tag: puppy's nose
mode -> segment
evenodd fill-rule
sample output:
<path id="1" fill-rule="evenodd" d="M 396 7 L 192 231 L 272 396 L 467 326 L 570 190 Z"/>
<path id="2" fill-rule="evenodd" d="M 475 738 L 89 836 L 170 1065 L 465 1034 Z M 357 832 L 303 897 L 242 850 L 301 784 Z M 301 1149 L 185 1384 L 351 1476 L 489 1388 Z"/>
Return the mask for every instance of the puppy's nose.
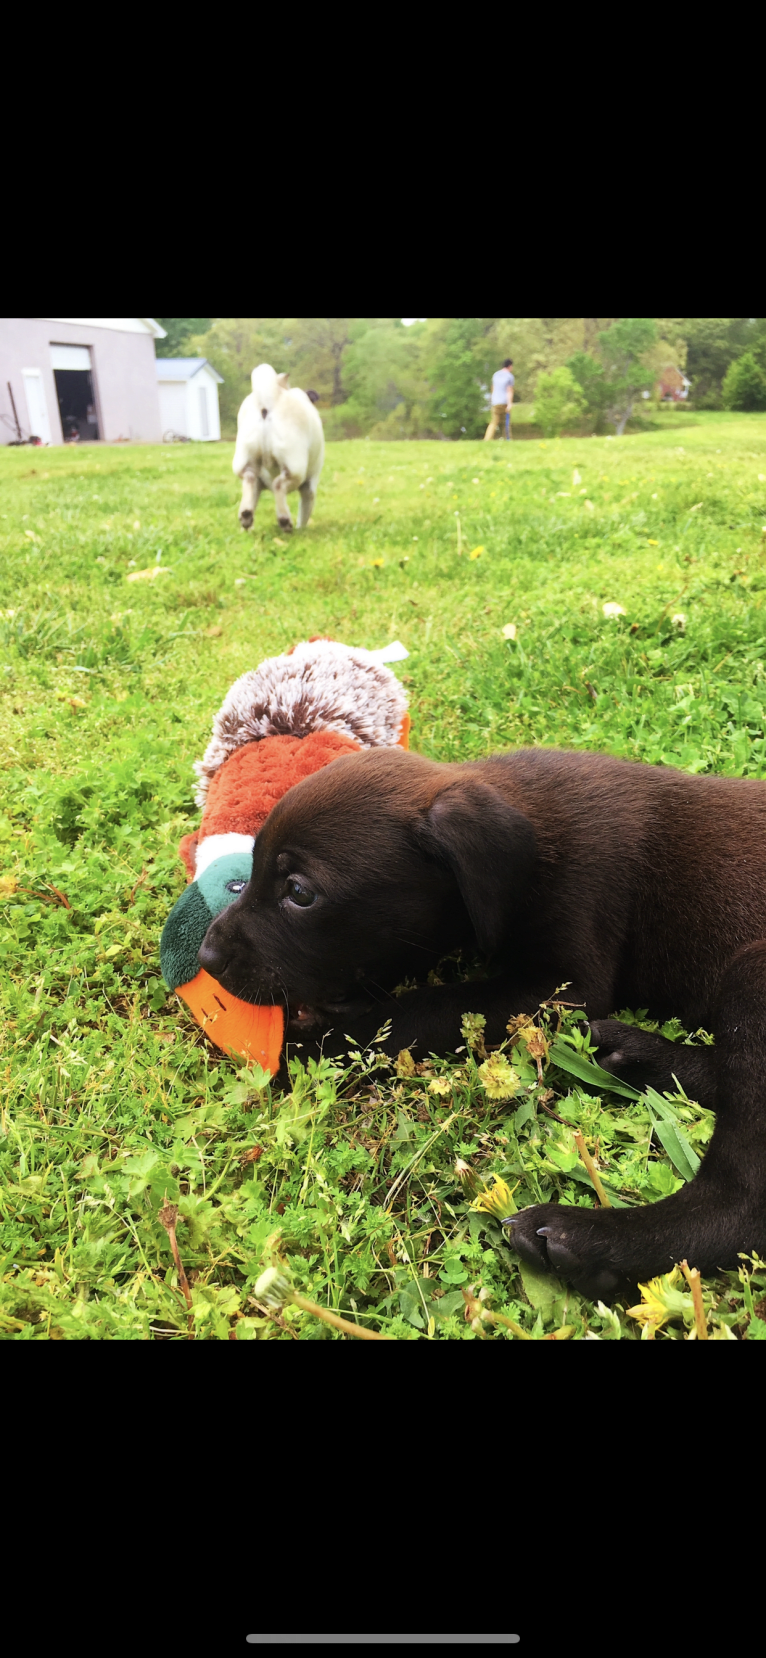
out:
<path id="1" fill-rule="evenodd" d="M 217 947 L 214 939 L 210 938 L 208 933 L 203 941 L 198 953 L 198 959 L 203 969 L 207 971 L 212 977 L 220 979 L 225 971 L 228 964 L 228 954 L 223 950 Z"/>

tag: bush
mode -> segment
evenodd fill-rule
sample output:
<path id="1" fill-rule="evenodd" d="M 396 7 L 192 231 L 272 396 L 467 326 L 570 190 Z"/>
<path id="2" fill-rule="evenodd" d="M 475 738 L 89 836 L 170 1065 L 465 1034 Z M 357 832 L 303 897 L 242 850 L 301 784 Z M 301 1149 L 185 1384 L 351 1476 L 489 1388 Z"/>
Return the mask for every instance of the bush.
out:
<path id="1" fill-rule="evenodd" d="M 547 374 L 539 374 L 535 392 L 535 422 L 549 438 L 558 435 L 564 430 L 580 422 L 586 409 L 586 398 L 580 386 L 569 368 L 562 366 Z"/>
<path id="2" fill-rule="evenodd" d="M 731 410 L 750 411 L 766 409 L 766 376 L 752 352 L 747 352 L 730 364 L 723 381 L 722 392 L 724 407 Z"/>

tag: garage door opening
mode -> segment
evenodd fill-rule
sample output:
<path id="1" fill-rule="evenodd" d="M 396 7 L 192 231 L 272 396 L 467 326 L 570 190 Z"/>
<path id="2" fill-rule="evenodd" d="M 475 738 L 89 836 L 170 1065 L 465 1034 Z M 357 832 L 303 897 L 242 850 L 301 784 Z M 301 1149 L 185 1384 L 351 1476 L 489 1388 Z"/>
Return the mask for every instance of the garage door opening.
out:
<path id="1" fill-rule="evenodd" d="M 100 436 L 89 347 L 56 345 L 51 344 L 51 355 L 64 442 L 98 441 Z"/>

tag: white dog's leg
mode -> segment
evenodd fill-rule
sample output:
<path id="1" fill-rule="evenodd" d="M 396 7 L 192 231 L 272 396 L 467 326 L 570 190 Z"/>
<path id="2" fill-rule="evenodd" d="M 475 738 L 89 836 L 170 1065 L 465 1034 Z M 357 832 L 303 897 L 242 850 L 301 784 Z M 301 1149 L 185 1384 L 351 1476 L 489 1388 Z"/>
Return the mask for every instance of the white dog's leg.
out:
<path id="1" fill-rule="evenodd" d="M 252 466 L 248 465 L 242 475 L 243 490 L 239 513 L 239 520 L 243 529 L 249 529 L 252 525 L 262 487 L 261 481 Z"/>
<path id="2" fill-rule="evenodd" d="M 300 488 L 300 498 L 299 527 L 303 527 L 308 524 L 314 507 L 316 496 L 316 479 L 307 479 Z"/>
<path id="3" fill-rule="evenodd" d="M 278 523 L 283 530 L 289 531 L 293 530 L 293 522 L 287 501 L 287 490 L 293 484 L 288 472 L 283 468 L 279 475 L 275 478 L 271 487 L 274 493 Z"/>

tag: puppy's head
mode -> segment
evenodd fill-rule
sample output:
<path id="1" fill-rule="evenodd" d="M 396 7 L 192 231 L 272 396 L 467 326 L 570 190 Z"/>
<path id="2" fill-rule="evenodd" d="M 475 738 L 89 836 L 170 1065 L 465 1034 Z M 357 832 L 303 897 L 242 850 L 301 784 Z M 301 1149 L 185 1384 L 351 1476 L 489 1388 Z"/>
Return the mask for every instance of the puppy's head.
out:
<path id="1" fill-rule="evenodd" d="M 200 963 L 233 994 L 250 1001 L 285 1001 L 292 1010 L 302 1004 L 327 1018 L 361 1008 L 408 973 L 424 976 L 437 958 L 473 937 L 489 953 L 501 947 L 514 908 L 524 894 L 535 853 L 532 826 L 492 788 L 470 776 L 471 768 L 438 765 L 400 750 L 375 750 L 339 759 L 293 787 L 273 809 L 256 840 L 251 880 L 240 896 L 211 924 L 200 951 Z"/>

